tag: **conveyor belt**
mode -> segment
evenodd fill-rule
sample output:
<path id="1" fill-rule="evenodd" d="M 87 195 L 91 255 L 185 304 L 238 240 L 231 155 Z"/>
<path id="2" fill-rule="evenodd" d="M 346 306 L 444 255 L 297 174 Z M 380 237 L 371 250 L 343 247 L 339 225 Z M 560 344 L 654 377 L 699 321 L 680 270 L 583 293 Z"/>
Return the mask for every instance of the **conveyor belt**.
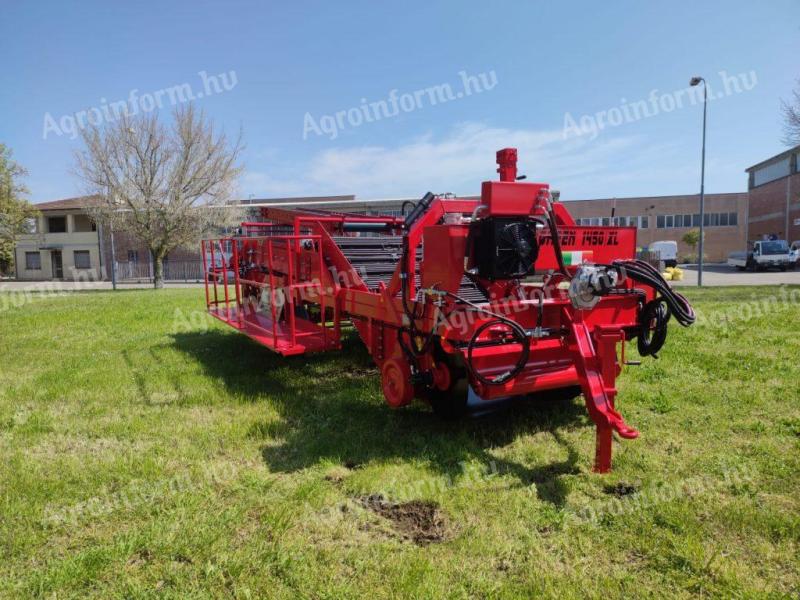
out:
<path id="1" fill-rule="evenodd" d="M 402 236 L 354 237 L 338 236 L 332 238 L 340 248 L 345 256 L 370 289 L 375 289 L 381 281 L 388 285 L 402 254 Z M 486 302 L 487 298 L 485 294 L 475 283 L 464 277 L 458 292 L 460 296 L 472 302 Z M 418 268 L 423 256 L 421 247 L 417 252 L 417 258 L 416 263 Z M 415 275 L 416 288 L 420 286 L 419 270 Z"/>

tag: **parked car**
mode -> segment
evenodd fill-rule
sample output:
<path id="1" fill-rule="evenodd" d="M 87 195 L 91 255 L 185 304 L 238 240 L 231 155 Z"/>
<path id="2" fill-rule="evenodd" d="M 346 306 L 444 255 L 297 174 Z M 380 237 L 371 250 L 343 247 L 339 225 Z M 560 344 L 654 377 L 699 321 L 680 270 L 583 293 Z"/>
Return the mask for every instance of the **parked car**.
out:
<path id="1" fill-rule="evenodd" d="M 735 252 L 730 254 L 728 260 L 728 265 L 736 267 L 738 270 L 743 271 L 747 269 L 752 271 L 761 270 L 772 268 L 777 268 L 784 272 L 791 265 L 790 252 L 789 246 L 785 240 L 772 240 L 768 241 L 756 241 L 752 243 L 752 249 L 744 252 Z"/>
<path id="2" fill-rule="evenodd" d="M 658 253 L 661 261 L 663 261 L 665 267 L 673 267 L 677 266 L 677 258 L 678 246 L 676 241 L 658 241 L 651 243 L 648 247 L 648 251 Z"/>
<path id="3" fill-rule="evenodd" d="M 796 269 L 800 258 L 800 241 L 794 241 L 790 247 L 790 268 Z"/>

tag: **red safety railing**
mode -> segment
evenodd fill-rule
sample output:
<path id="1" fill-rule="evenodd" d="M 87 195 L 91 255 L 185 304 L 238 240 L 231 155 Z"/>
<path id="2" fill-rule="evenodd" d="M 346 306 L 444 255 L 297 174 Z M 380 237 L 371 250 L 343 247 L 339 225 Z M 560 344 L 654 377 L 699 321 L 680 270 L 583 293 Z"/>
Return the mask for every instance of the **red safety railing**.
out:
<path id="1" fill-rule="evenodd" d="M 243 238 L 223 238 L 202 241 L 205 289 L 207 309 L 212 315 L 237 328 L 249 332 L 258 341 L 284 354 L 292 354 L 338 347 L 339 341 L 335 325 L 338 316 L 332 288 L 326 290 L 324 281 L 325 265 L 321 249 L 321 235 L 254 235 L 248 230 Z M 244 300 L 244 288 L 250 292 L 255 289 L 269 291 L 269 316 L 259 313 L 260 304 L 255 307 L 251 301 L 252 293 Z M 320 313 L 319 324 L 298 316 L 296 308 L 298 301 L 318 305 Z M 240 252 L 245 248 L 249 254 L 259 257 L 260 266 L 265 268 L 248 270 L 250 265 L 240 263 Z M 334 332 L 327 326 L 327 313 L 330 306 L 334 313 Z M 267 229 L 273 226 L 263 223 L 247 223 L 254 229 Z M 229 290 L 232 283 L 235 290 Z"/>

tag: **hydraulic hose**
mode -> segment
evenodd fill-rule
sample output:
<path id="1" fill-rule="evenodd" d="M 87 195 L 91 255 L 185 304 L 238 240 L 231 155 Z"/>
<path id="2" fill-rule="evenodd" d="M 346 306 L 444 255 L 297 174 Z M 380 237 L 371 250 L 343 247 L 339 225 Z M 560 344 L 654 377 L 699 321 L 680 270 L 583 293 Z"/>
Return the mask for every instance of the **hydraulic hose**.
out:
<path id="1" fill-rule="evenodd" d="M 695 322 L 696 316 L 693 309 L 686 298 L 681 294 L 672 289 L 656 269 L 644 261 L 632 259 L 614 261 L 613 266 L 620 270 L 625 276 L 655 289 L 661 296 L 678 322 L 686 328 Z"/>
<path id="2" fill-rule="evenodd" d="M 670 310 L 664 298 L 660 297 L 646 304 L 640 315 L 640 321 L 641 325 L 637 340 L 637 347 L 638 351 L 641 356 L 656 356 L 665 343 L 667 335 L 667 324 L 670 317 Z"/>
<path id="3" fill-rule="evenodd" d="M 413 308 L 409 304 L 408 291 L 408 281 L 410 276 L 408 270 L 408 259 L 409 251 L 407 234 L 403 241 L 401 257 L 401 301 L 405 314 L 409 321 L 408 333 L 411 340 L 411 348 L 405 347 L 402 337 L 403 328 L 398 329 L 398 339 L 402 349 L 408 354 L 415 355 L 421 355 L 426 353 L 429 349 L 433 341 L 435 333 L 435 326 L 425 339 L 421 347 L 417 346 L 416 340 L 424 336 L 417 327 L 416 320 L 420 318 L 424 315 L 424 305 L 422 314 L 417 314 L 418 303 L 415 300 Z"/>
<path id="4" fill-rule="evenodd" d="M 481 383 L 488 386 L 495 385 L 501 385 L 514 378 L 523 370 L 529 358 L 530 348 L 526 330 L 516 322 L 504 316 L 484 308 L 449 291 L 444 291 L 445 294 L 492 318 L 492 319 L 484 323 L 477 329 L 468 343 L 466 365 L 471 374 Z M 512 369 L 493 379 L 483 376 L 473 365 L 473 351 L 481 334 L 490 327 L 499 323 L 508 326 L 514 334 L 515 339 L 522 347 L 522 351 L 517 361 Z"/>
<path id="5" fill-rule="evenodd" d="M 528 341 L 527 332 L 518 324 L 512 321 L 505 319 L 492 319 L 484 323 L 476 330 L 467 346 L 467 359 L 466 363 L 472 375 L 479 381 L 485 385 L 501 385 L 514 378 L 520 373 L 527 363 L 529 357 L 530 349 Z M 517 361 L 512 369 L 493 379 L 484 376 L 474 367 L 473 360 L 473 351 L 480 335 L 487 329 L 499 323 L 508 325 L 514 333 L 515 340 L 521 345 L 522 351 Z"/>
<path id="6" fill-rule="evenodd" d="M 560 272 L 569 280 L 571 277 L 564 262 L 563 255 L 560 244 L 560 238 L 556 221 L 555 214 L 552 207 L 552 203 L 548 201 L 547 210 L 550 233 L 554 250 L 558 264 Z"/>

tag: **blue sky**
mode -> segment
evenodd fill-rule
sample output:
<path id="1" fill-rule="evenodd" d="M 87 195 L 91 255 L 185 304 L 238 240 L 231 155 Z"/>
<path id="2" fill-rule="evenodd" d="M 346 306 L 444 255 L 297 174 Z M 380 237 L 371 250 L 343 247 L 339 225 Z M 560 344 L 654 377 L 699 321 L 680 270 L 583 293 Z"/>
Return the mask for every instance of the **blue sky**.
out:
<path id="1" fill-rule="evenodd" d="M 531 180 L 546 181 L 568 198 L 694 193 L 698 190 L 702 107 L 689 101 L 685 89 L 692 74 L 704 75 L 717 98 L 709 104 L 707 192 L 745 191 L 745 168 L 782 150 L 779 106 L 800 76 L 800 5 L 797 1 L 745 2 L 596 3 L 480 2 L 130 2 L 22 2 L 3 0 L 0 41 L 4 64 L 0 81 L 0 140 L 13 148 L 17 161 L 28 168 L 31 199 L 36 202 L 78 195 L 83 189 L 71 170 L 73 153 L 81 143 L 68 132 L 76 113 L 134 97 L 138 111 L 148 108 L 145 97 L 163 89 L 161 114 L 167 119 L 171 106 L 166 90 L 188 83 L 194 94 L 205 90 L 200 74 L 226 74 L 228 86 L 194 101 L 228 132 L 243 131 L 247 146 L 239 192 L 242 197 L 353 193 L 363 198 L 420 196 L 426 191 L 476 194 L 481 180 L 494 178 L 494 150 L 506 146 L 519 146 L 521 171 Z M 419 93 L 410 110 L 385 111 L 359 118 L 360 107 L 383 101 L 388 107 L 393 89 L 395 98 Z M 461 72 L 492 82 L 479 93 L 464 94 Z M 446 101 L 430 102 L 426 88 L 448 84 L 453 96 Z M 737 79 L 726 88 L 720 72 Z"/>

